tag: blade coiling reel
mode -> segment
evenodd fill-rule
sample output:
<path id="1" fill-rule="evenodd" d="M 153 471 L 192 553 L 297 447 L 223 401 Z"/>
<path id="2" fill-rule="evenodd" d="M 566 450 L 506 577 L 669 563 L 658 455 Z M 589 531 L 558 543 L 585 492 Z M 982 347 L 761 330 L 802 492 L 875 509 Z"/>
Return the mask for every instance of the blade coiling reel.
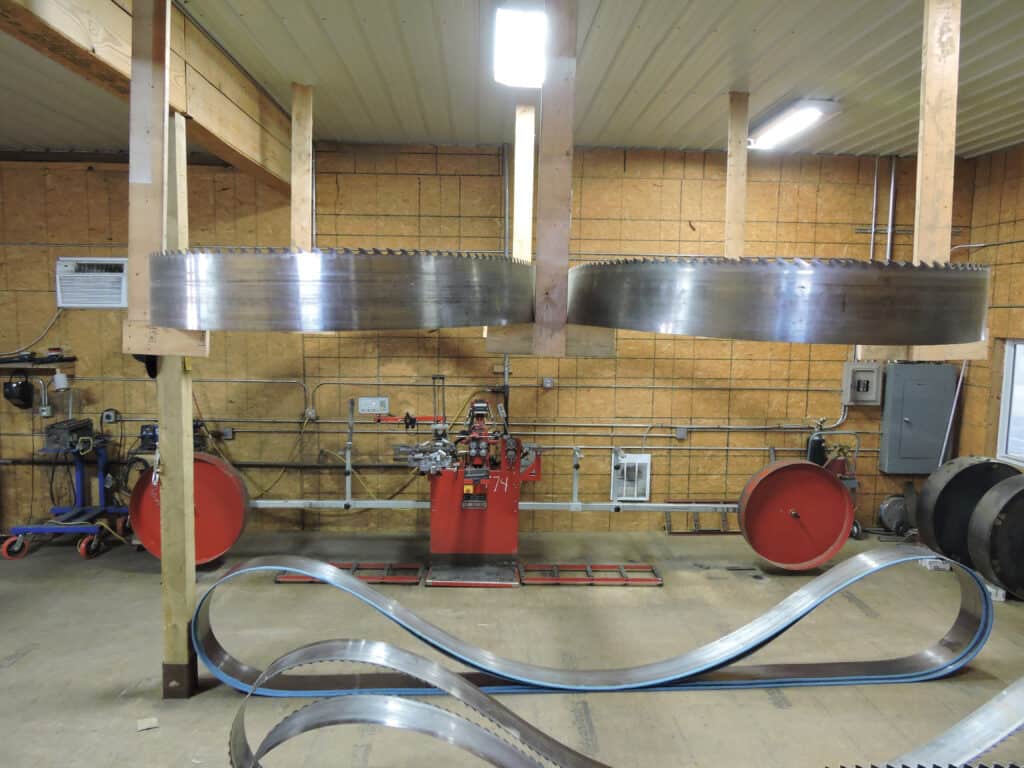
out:
<path id="1" fill-rule="evenodd" d="M 953 344 L 983 339 L 988 298 L 988 269 L 967 265 L 918 265 L 844 260 L 678 258 L 581 264 L 568 272 L 568 323 L 671 334 L 766 341 L 848 344 Z M 348 249 L 340 250 L 200 249 L 157 253 L 151 257 L 151 322 L 155 325 L 194 330 L 319 331 L 428 329 L 528 323 L 534 319 L 534 266 L 498 256 L 471 253 Z"/>

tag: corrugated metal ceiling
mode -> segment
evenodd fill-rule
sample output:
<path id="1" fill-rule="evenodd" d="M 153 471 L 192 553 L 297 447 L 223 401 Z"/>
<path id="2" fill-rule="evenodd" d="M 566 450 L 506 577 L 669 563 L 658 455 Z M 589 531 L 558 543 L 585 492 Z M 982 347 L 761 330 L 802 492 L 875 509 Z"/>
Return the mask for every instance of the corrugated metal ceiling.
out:
<path id="1" fill-rule="evenodd" d="M 724 147 L 727 91 L 750 90 L 753 121 L 798 97 L 837 98 L 843 112 L 786 150 L 841 153 L 914 153 L 917 135 L 922 0 L 579 0 L 576 136 L 578 144 L 706 149 Z M 490 72 L 493 13 L 500 0 L 186 0 L 183 6 L 286 107 L 292 80 L 315 84 L 316 137 L 350 142 L 493 143 L 511 140 L 514 102 L 535 95 L 494 84 Z M 127 105 L 4 34 L 0 34 L 0 100 L 0 148 L 122 150 L 127 146 Z M 958 152 L 970 156 L 1024 141 L 1024 3 L 1019 0 L 964 0 Z"/>
<path id="2" fill-rule="evenodd" d="M 128 125 L 128 103 L 78 76 L 7 34 L 0 33 L 0 127 L 0 149 L 27 150 L 59 150 L 122 151 L 127 149 Z"/>
<path id="3" fill-rule="evenodd" d="M 799 97 L 838 98 L 844 111 L 791 150 L 846 153 L 913 153 L 916 148 L 922 13 L 920 0 L 580 0 L 576 136 L 583 145 L 724 148 L 727 91 L 750 90 L 753 119 Z M 285 105 L 291 80 L 317 85 L 316 131 L 319 138 L 364 142 L 492 143 L 511 140 L 512 106 L 518 94 L 492 81 L 490 59 L 495 0 L 187 0 L 183 5 Z M 971 155 L 1024 140 L 1024 3 L 1019 0 L 964 0 L 959 153 Z"/>

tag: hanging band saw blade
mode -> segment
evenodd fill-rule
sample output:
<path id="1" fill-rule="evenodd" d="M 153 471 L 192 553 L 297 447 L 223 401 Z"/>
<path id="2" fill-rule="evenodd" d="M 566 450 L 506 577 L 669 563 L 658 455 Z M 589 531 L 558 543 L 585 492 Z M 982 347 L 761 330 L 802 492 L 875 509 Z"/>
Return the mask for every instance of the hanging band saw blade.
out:
<path id="1" fill-rule="evenodd" d="M 964 343 L 983 339 L 988 299 L 989 270 L 972 265 L 921 265 L 834 259 L 732 259 L 681 256 L 655 260 L 631 260 L 591 263 L 573 267 L 569 273 L 568 322 L 577 324 L 662 333 L 745 340 L 810 343 L 890 345 L 924 345 Z"/>
<path id="2" fill-rule="evenodd" d="M 461 252 L 361 249 L 321 250 L 228 249 L 197 249 L 155 253 L 150 258 L 151 321 L 155 325 L 192 330 L 283 331 L 409 330 L 527 323 L 533 320 L 533 266 L 498 256 Z"/>

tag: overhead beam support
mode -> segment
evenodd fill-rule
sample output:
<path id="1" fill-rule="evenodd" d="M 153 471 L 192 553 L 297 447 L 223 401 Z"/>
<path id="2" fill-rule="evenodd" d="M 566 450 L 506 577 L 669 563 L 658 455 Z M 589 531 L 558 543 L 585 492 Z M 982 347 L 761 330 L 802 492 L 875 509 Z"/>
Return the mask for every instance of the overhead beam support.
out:
<path id="1" fill-rule="evenodd" d="M 513 158 L 513 192 L 512 259 L 521 262 L 531 262 L 533 257 L 534 179 L 536 116 L 536 108 L 532 105 L 521 104 L 516 106 Z"/>
<path id="2" fill-rule="evenodd" d="M 913 260 L 916 265 L 925 262 L 946 263 L 950 261 L 960 45 L 961 0 L 925 0 L 918 145 Z"/>
<path id="3" fill-rule="evenodd" d="M 547 75 L 542 90 L 538 170 L 537 252 L 535 271 L 535 296 L 534 355 L 550 357 L 564 357 L 567 349 L 567 304 L 572 185 L 574 103 L 577 36 L 577 0 L 546 0 L 549 23 Z"/>
<path id="4" fill-rule="evenodd" d="M 172 8 L 168 20 L 171 53 L 164 61 L 170 76 L 169 103 L 173 109 L 190 117 L 189 134 L 215 155 L 273 187 L 286 192 L 289 184 L 289 151 L 288 116 L 263 92 L 261 88 L 200 29 L 177 8 Z M 131 4 L 113 0 L 0 0 L 0 28 L 68 69 L 121 98 L 129 99 L 132 52 L 132 21 Z"/>
<path id="5" fill-rule="evenodd" d="M 922 46 L 921 90 L 917 158 L 916 196 L 913 255 L 914 264 L 950 262 L 954 190 L 955 150 L 961 25 L 961 0 L 925 0 Z M 897 359 L 917 361 L 974 360 L 988 358 L 988 342 L 983 340 L 966 344 L 922 346 L 865 346 L 856 348 L 859 359 Z"/>
<path id="6" fill-rule="evenodd" d="M 749 105 L 749 94 L 745 92 L 729 92 L 729 109 L 727 155 L 725 225 L 725 257 L 732 259 L 738 259 L 744 256 L 747 184 Z"/>
<path id="7" fill-rule="evenodd" d="M 291 155 L 291 247 L 297 250 L 311 250 L 313 246 L 313 161 L 313 91 L 312 86 L 292 83 Z"/>

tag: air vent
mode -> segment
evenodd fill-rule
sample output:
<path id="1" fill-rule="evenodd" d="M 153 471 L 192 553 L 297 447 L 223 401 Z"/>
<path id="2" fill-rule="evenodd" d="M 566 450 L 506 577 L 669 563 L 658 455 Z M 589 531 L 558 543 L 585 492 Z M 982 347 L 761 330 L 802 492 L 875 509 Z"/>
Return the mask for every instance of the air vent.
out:
<path id="1" fill-rule="evenodd" d="M 612 451 L 611 493 L 610 497 L 612 501 L 648 501 L 650 497 L 650 476 L 651 454 L 629 454 Z"/>
<path id="2" fill-rule="evenodd" d="M 56 277 L 57 306 L 63 308 L 127 308 L 127 284 L 126 280 L 127 258 L 59 258 L 57 262 Z"/>

